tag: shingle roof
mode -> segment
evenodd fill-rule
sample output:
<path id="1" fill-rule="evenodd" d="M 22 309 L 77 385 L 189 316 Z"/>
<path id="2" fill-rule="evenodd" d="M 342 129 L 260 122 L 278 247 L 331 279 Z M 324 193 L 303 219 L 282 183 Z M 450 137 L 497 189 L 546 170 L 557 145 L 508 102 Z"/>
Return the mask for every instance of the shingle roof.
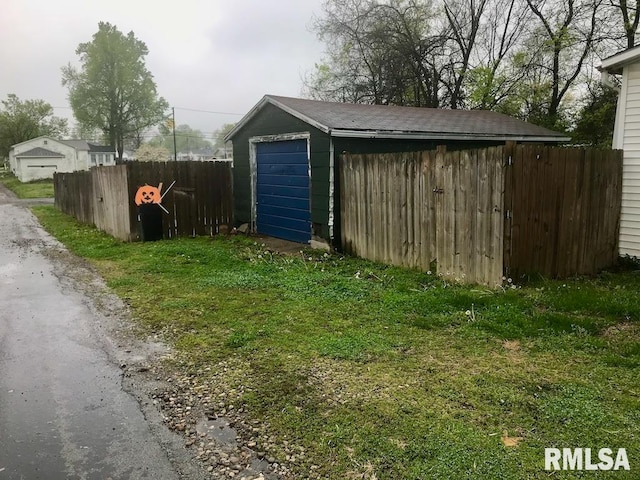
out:
<path id="1" fill-rule="evenodd" d="M 55 152 L 41 147 L 37 147 L 18 154 L 17 153 L 16 158 L 21 157 L 28 157 L 30 158 L 37 157 L 46 158 L 44 157 L 55 158 L 61 158 L 65 156 L 61 153 Z"/>
<path id="2" fill-rule="evenodd" d="M 451 110 L 428 108 L 355 104 L 319 101 L 270 95 L 266 95 L 238 124 L 225 138 L 232 138 L 239 129 L 267 104 L 272 104 L 333 136 L 356 137 L 479 140 L 523 140 L 561 142 L 569 140 L 564 134 L 531 124 L 500 113 L 480 110 Z"/>
<path id="3" fill-rule="evenodd" d="M 87 141 L 86 140 L 76 139 L 68 139 L 66 140 L 60 140 L 60 142 L 72 147 L 76 149 L 77 150 L 89 150 L 89 146 Z"/>
<path id="4" fill-rule="evenodd" d="M 90 143 L 86 140 L 80 139 L 68 139 L 62 140 L 56 139 L 52 137 L 46 136 L 41 136 L 10 146 L 12 148 L 40 139 L 49 140 L 69 146 L 77 150 L 87 151 L 106 152 L 115 152 L 115 149 L 109 146 L 104 146 Z M 45 144 L 48 142 L 44 142 Z"/>
<path id="5" fill-rule="evenodd" d="M 88 142 L 88 147 L 90 152 L 100 152 L 115 153 L 115 148 L 108 146 L 95 144 Z"/>

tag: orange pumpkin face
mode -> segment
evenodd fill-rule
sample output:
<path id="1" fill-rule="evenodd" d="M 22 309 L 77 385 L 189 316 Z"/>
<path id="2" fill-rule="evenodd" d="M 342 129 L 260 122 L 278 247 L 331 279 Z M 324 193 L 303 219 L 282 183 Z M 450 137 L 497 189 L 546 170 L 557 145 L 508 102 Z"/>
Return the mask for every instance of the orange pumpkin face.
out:
<path id="1" fill-rule="evenodd" d="M 138 189 L 135 196 L 135 201 L 136 205 L 147 204 L 161 204 L 161 198 L 160 187 L 156 187 L 145 184 Z"/>

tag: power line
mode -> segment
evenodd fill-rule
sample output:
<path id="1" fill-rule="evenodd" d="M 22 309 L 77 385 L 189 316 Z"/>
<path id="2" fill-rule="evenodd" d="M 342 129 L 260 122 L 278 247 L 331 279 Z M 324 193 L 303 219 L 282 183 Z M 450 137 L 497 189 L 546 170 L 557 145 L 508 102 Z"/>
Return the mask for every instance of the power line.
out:
<path id="1" fill-rule="evenodd" d="M 227 115 L 244 116 L 244 113 L 230 112 L 212 111 L 208 110 L 196 109 L 185 107 L 180 107 L 176 106 L 175 109 L 197 112 L 222 115 Z M 61 109 L 72 110 L 72 107 L 58 106 L 52 106 L 53 109 Z"/>
<path id="2" fill-rule="evenodd" d="M 184 107 L 179 107 L 177 106 L 173 108 L 175 108 L 180 110 L 184 110 L 196 112 L 208 113 L 212 114 L 231 115 L 244 116 L 244 113 L 227 112 L 213 111 L 197 109 L 190 108 Z"/>
<path id="3" fill-rule="evenodd" d="M 165 134 L 149 132 L 150 133 L 143 133 L 139 135 L 135 135 L 128 137 L 124 138 L 138 138 L 136 137 L 145 138 L 151 138 L 162 137 L 164 138 L 173 137 L 172 133 Z M 176 136 L 182 138 L 202 138 L 206 139 L 206 137 L 219 132 L 201 132 L 202 135 L 181 133 L 180 131 L 176 131 Z"/>

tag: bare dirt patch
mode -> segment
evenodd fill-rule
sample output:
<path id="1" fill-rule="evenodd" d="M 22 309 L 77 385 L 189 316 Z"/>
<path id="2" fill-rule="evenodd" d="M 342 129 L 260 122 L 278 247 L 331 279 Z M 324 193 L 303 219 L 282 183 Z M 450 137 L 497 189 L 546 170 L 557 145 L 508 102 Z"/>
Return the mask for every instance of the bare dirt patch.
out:
<path id="1" fill-rule="evenodd" d="M 505 340 L 502 344 L 503 347 L 507 350 L 511 352 L 517 352 L 521 350 L 521 345 L 519 341 L 517 340 Z"/>
<path id="2" fill-rule="evenodd" d="M 604 329 L 601 335 L 606 338 L 619 338 L 623 336 L 636 339 L 640 337 L 640 325 L 634 323 L 628 322 L 617 324 L 611 326 Z"/>

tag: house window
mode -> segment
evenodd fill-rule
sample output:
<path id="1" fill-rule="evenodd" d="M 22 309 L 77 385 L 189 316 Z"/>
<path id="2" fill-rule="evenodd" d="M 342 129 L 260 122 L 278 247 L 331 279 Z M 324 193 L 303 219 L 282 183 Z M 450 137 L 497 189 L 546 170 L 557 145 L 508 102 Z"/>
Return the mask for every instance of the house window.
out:
<path id="1" fill-rule="evenodd" d="M 45 145 L 49 144 L 48 143 L 48 140 L 44 140 L 43 143 Z"/>

